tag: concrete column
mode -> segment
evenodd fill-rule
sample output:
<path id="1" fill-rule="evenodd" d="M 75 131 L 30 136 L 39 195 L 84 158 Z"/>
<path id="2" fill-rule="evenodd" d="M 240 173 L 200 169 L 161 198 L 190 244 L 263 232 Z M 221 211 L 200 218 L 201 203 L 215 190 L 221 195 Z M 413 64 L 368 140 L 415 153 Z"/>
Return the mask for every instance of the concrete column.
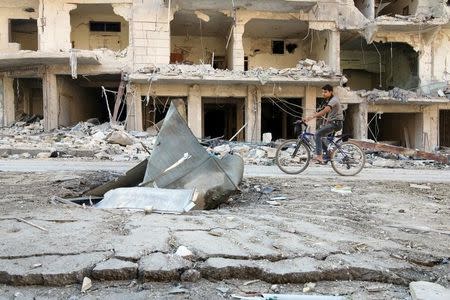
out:
<path id="1" fill-rule="evenodd" d="M 248 86 L 247 97 L 245 103 L 245 117 L 247 124 L 245 131 L 245 142 L 260 142 L 262 137 L 261 136 L 261 92 L 259 88 L 255 86 Z"/>
<path id="2" fill-rule="evenodd" d="M 61 51 L 59 50 L 68 51 L 71 47 L 71 36 L 70 11 L 76 9 L 77 5 L 73 4 L 63 3 L 60 1 L 40 1 L 39 8 L 38 31 L 39 50 L 46 51 Z"/>
<path id="3" fill-rule="evenodd" d="M 188 97 L 188 125 L 191 130 L 198 139 L 203 137 L 203 109 L 200 88 L 197 84 L 189 88 Z"/>
<path id="4" fill-rule="evenodd" d="M 237 100 L 236 103 L 237 118 L 236 120 L 237 125 L 236 127 L 238 131 L 245 123 L 244 118 L 244 114 L 242 110 L 242 104 L 243 104 L 241 100 Z M 242 130 L 238 135 L 236 138 L 237 141 L 243 141 L 244 137 L 244 130 Z"/>
<path id="5" fill-rule="evenodd" d="M 57 78 L 55 74 L 46 71 L 43 76 L 43 103 L 44 125 L 44 130 L 47 131 L 57 128 L 59 124 L 58 115 L 59 117 L 59 98 Z"/>
<path id="6" fill-rule="evenodd" d="M 1 119 L 0 126 L 8 126 L 12 124 L 15 120 L 15 99 L 13 82 L 14 80 L 13 78 L 3 77 L 0 84 L 0 109 L 1 113 L 0 117 Z"/>
<path id="7" fill-rule="evenodd" d="M 353 119 L 353 131 L 354 135 L 353 138 L 358 139 L 367 139 L 368 113 L 368 107 L 366 102 L 361 102 L 363 103 L 358 104 L 358 107 Z"/>
<path id="8" fill-rule="evenodd" d="M 332 68 L 334 72 L 339 73 L 340 73 L 340 32 L 338 31 L 330 31 L 332 30 L 328 31 L 328 41 L 329 45 L 328 50 L 328 58 L 327 64 Z"/>
<path id="9" fill-rule="evenodd" d="M 302 102 L 303 102 L 304 111 L 303 112 L 303 116 L 310 116 L 314 114 L 316 110 L 316 87 L 312 86 L 306 86 L 305 89 L 305 97 Z M 308 123 L 310 127 L 310 131 L 314 133 L 316 130 L 316 119 L 313 119 Z"/>
<path id="10" fill-rule="evenodd" d="M 419 126 L 416 126 L 416 136 L 419 140 L 421 136 L 417 137 L 417 136 L 422 134 L 422 146 L 425 151 L 434 151 L 439 144 L 439 111 L 438 107 L 434 105 L 430 105 L 423 109 L 422 118 L 422 123 L 423 129 L 421 132 Z"/>
<path id="11" fill-rule="evenodd" d="M 2 16 L 2 18 L 0 18 L 0 49 L 6 49 L 8 48 L 9 40 L 9 19 L 5 17 Z"/>
<path id="12" fill-rule="evenodd" d="M 138 87 L 134 84 L 129 83 L 127 86 L 126 102 L 127 108 L 127 117 L 126 130 L 134 130 L 141 131 L 143 130 L 142 107 L 141 95 L 140 95 Z"/>
<path id="13" fill-rule="evenodd" d="M 420 85 L 425 85 L 429 83 L 432 79 L 432 63 L 433 65 L 432 52 L 433 52 L 431 43 L 427 45 L 423 45 L 422 48 L 419 53 L 419 73 Z"/>
<path id="14" fill-rule="evenodd" d="M 228 69 L 240 71 L 244 71 L 244 53 L 243 42 L 242 38 L 245 28 L 245 24 L 237 24 L 234 28 L 229 42 L 227 51 L 228 59 Z"/>

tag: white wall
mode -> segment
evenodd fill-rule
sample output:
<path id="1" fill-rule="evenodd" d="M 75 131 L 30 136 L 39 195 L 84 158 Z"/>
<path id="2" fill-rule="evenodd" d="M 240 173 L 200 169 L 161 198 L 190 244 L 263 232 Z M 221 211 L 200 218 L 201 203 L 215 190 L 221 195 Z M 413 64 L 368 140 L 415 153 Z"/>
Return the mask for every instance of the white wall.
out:
<path id="1" fill-rule="evenodd" d="M 205 63 L 210 63 L 212 54 L 213 52 L 215 57 L 220 56 L 225 56 L 226 52 L 225 48 L 226 42 L 225 37 L 221 38 L 217 37 L 205 37 L 201 38 L 197 36 L 191 36 L 187 38 L 184 36 L 171 36 L 171 53 L 182 53 L 185 60 L 190 61 L 195 64 L 200 64 L 200 59 Z"/>
<path id="2" fill-rule="evenodd" d="M 129 46 L 129 28 L 128 23 L 120 16 L 112 14 L 100 14 L 82 15 L 78 14 L 76 10 L 75 10 L 70 13 L 71 19 L 71 41 L 74 42 L 74 48 L 79 49 L 93 49 L 106 47 L 112 50 L 122 50 Z M 110 22 L 121 22 L 121 32 L 91 32 L 89 26 L 89 21 Z M 117 43 L 118 40 L 121 43 Z"/>

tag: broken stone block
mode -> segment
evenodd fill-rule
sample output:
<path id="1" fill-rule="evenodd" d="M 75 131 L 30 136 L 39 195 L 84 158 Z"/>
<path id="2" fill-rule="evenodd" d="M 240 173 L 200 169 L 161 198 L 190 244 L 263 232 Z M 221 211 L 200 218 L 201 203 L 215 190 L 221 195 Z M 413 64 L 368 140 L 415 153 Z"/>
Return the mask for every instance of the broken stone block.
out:
<path id="1" fill-rule="evenodd" d="M 113 131 L 109 136 L 108 134 L 107 138 L 108 143 L 114 144 L 118 144 L 124 146 L 128 145 L 132 145 L 134 144 L 134 140 L 133 139 L 130 135 L 123 131 Z"/>
<path id="2" fill-rule="evenodd" d="M 153 253 L 147 256 L 143 257 L 139 261 L 139 277 L 144 281 L 165 281 L 180 280 L 180 275 L 182 271 L 188 269 L 192 266 L 192 262 L 182 258 L 180 256 L 160 253 Z"/>
<path id="3" fill-rule="evenodd" d="M 259 149 L 253 149 L 248 152 L 247 157 L 254 159 L 263 158 L 266 154 L 267 153 L 263 150 Z"/>
<path id="4" fill-rule="evenodd" d="M 265 143 L 270 143 L 272 140 L 272 133 L 268 132 L 269 133 L 263 133 L 262 136 L 262 142 Z"/>
<path id="5" fill-rule="evenodd" d="M 213 148 L 214 151 L 219 153 L 221 154 L 225 154 L 230 152 L 231 151 L 231 147 L 227 144 L 224 144 Z"/>
<path id="6" fill-rule="evenodd" d="M 188 248 L 184 246 L 180 246 L 177 250 L 175 254 L 186 259 L 190 259 L 194 257 L 194 256 L 193 252 L 188 249 Z"/>
<path id="7" fill-rule="evenodd" d="M 450 290 L 438 284 L 430 282 L 420 281 L 412 282 L 409 284 L 411 296 L 413 300 L 443 300 L 450 299 Z"/>
<path id="8" fill-rule="evenodd" d="M 311 59 L 307 59 L 309 58 L 306 59 L 302 61 L 303 63 L 303 65 L 310 66 L 312 66 L 316 64 L 316 61 Z"/>
<path id="9" fill-rule="evenodd" d="M 186 271 L 181 275 L 181 281 L 190 282 L 196 282 L 200 280 L 201 278 L 201 273 L 198 271 L 194 269 L 190 269 Z"/>
<path id="10" fill-rule="evenodd" d="M 86 277 L 84 277 L 82 284 L 81 291 L 82 293 L 87 291 L 88 290 L 92 287 L 92 282 L 90 278 Z"/>
<path id="11" fill-rule="evenodd" d="M 137 276 L 138 264 L 133 262 L 120 260 L 115 258 L 112 258 L 108 260 L 100 263 L 96 265 L 96 266 L 92 271 L 92 278 L 100 280 L 128 280 L 135 279 Z"/>

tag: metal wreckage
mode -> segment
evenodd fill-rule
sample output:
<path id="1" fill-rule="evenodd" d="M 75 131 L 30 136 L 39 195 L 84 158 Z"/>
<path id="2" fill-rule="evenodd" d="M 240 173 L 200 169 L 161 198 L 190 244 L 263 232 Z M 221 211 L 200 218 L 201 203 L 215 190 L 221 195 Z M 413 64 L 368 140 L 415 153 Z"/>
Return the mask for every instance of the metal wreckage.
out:
<path id="1" fill-rule="evenodd" d="M 172 101 L 155 142 L 154 148 L 149 157 L 116 179 L 108 182 L 87 192 L 84 198 L 89 197 L 104 197 L 95 206 L 99 208 L 148 209 L 158 212 L 183 213 L 193 208 L 198 209 L 210 209 L 215 208 L 228 199 L 229 195 L 237 191 L 243 177 L 244 161 L 239 155 L 227 154 L 220 158 L 213 154 L 208 152 L 192 133 L 182 115 L 185 111 L 176 107 L 183 107 Z"/>

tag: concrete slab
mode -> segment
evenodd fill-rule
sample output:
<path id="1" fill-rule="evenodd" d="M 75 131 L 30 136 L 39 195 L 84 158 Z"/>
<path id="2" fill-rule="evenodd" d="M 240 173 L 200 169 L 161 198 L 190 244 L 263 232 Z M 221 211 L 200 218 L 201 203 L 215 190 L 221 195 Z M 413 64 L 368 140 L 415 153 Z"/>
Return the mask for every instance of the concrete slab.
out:
<path id="1" fill-rule="evenodd" d="M 59 53 L 55 52 L 53 53 L 34 51 L 21 51 L 23 52 L 9 53 L 0 55 L 0 69 L 4 69 L 21 67 L 26 66 L 42 65 L 69 64 L 70 62 L 70 53 Z M 99 65 L 100 63 L 95 53 L 88 53 L 78 54 L 77 57 L 77 63 L 81 65 Z"/>
<path id="2" fill-rule="evenodd" d="M 418 281 L 416 282 L 412 282 L 409 284 L 411 296 L 413 300 L 446 300 L 450 299 L 450 289 L 444 287 L 438 284 L 430 282 L 422 281 Z"/>
<path id="3" fill-rule="evenodd" d="M 112 258 L 108 260 L 100 263 L 95 266 L 95 267 L 92 271 L 92 278 L 100 280 L 129 280 L 137 278 L 138 271 L 138 264 L 133 262 L 120 260 L 115 258 Z"/>
<path id="4" fill-rule="evenodd" d="M 34 256 L 25 258 L 9 259 L 0 259 L 0 283 L 15 285 L 64 285 L 81 282 L 84 276 L 88 276 L 95 264 L 108 258 L 113 254 L 110 252 L 96 252 L 92 253 L 85 253 L 74 255 L 58 256 L 54 255 Z"/>
<path id="5" fill-rule="evenodd" d="M 188 269 L 192 266 L 192 262 L 182 258 L 179 256 L 171 254 L 166 254 L 157 252 L 144 257 L 139 260 L 139 278 L 145 281 L 165 281 L 180 280 L 180 276 L 182 272 Z"/>

